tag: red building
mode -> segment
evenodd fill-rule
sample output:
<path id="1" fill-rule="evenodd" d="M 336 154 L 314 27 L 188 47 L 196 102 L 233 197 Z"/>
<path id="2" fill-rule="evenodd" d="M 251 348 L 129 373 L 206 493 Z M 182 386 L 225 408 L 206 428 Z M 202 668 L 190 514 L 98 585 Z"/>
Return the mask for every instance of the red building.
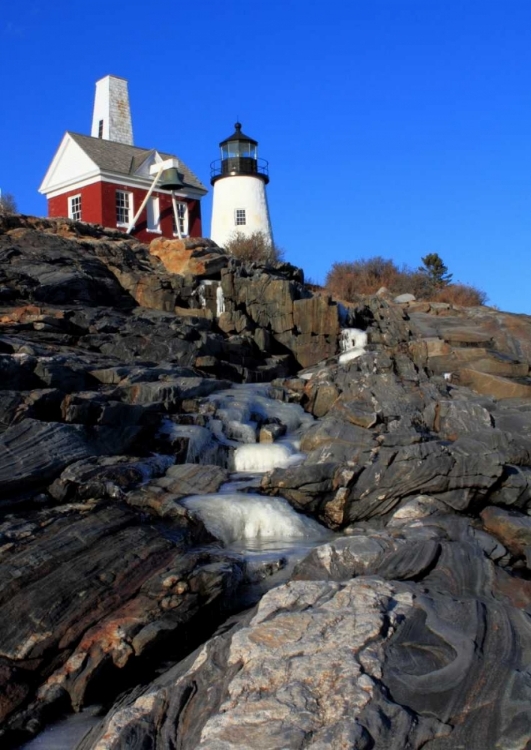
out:
<path id="1" fill-rule="evenodd" d="M 49 217 L 66 217 L 128 231 L 142 241 L 149 242 L 156 237 L 202 236 L 200 199 L 208 191 L 186 165 L 175 155 L 134 146 L 126 80 L 111 75 L 97 82 L 91 136 L 66 132 L 38 191 L 47 196 Z"/>

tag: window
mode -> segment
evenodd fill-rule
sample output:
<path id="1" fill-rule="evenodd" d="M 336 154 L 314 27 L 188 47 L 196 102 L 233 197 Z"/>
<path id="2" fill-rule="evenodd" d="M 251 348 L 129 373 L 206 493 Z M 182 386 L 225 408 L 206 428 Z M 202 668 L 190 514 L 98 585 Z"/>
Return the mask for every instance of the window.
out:
<path id="1" fill-rule="evenodd" d="M 116 193 L 116 217 L 117 225 L 128 225 L 130 221 L 132 199 L 132 195 L 128 192 L 117 190 Z"/>
<path id="2" fill-rule="evenodd" d="M 99 120 L 98 129 L 98 138 L 102 138 L 103 136 L 103 132 L 104 120 Z"/>
<path id="3" fill-rule="evenodd" d="M 70 219 L 77 220 L 81 220 L 81 202 L 82 198 L 80 194 L 68 198 L 68 215 Z"/>
<path id="4" fill-rule="evenodd" d="M 174 235 L 188 236 L 188 207 L 186 203 L 182 202 L 175 202 L 175 211 L 173 217 L 173 231 Z M 178 224 L 178 230 L 176 225 L 175 213 L 177 214 Z"/>
<path id="5" fill-rule="evenodd" d="M 246 225 L 246 210 L 244 209 L 236 209 L 235 212 L 235 225 L 238 226 Z"/>
<path id="6" fill-rule="evenodd" d="M 146 209 L 147 213 L 147 230 L 154 232 L 160 232 L 160 205 L 158 197 L 151 197 L 148 201 Z"/>

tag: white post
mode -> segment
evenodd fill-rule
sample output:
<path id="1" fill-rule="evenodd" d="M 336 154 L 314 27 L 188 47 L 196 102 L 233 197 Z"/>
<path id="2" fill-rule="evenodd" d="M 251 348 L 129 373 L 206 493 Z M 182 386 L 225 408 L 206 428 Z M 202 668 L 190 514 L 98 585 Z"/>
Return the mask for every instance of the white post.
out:
<path id="1" fill-rule="evenodd" d="M 127 233 L 130 233 L 135 226 L 137 221 L 147 202 L 151 196 L 154 189 L 161 175 L 164 170 L 164 162 L 162 162 L 160 167 L 152 184 L 149 190 L 141 204 L 137 212 L 131 222 L 127 228 Z"/>
<path id="2" fill-rule="evenodd" d="M 182 238 L 180 227 L 176 197 L 174 191 L 172 191 L 172 198 L 173 210 L 175 219 L 175 223 L 178 237 L 179 239 L 183 239 Z"/>

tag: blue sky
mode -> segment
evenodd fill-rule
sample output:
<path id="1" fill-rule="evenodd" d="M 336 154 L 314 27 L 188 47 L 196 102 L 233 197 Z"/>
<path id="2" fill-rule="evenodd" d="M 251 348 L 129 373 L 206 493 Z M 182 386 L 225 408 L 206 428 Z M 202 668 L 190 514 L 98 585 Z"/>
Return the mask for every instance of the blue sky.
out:
<path id="1" fill-rule="evenodd" d="M 209 186 L 209 163 L 218 157 L 218 142 L 231 133 L 238 117 L 245 132 L 260 141 L 260 155 L 270 161 L 269 202 L 275 237 L 290 262 L 302 266 L 313 281 L 323 282 L 331 263 L 380 255 L 415 268 L 426 253 L 438 252 L 457 280 L 476 285 L 487 293 L 490 303 L 508 311 L 530 313 L 531 205 L 531 6 L 530 0 L 344 0 L 325 3 L 312 0 L 237 0 L 167 3 L 92 1 L 88 3 L 30 0 L 23 5 L 3 2 L 0 17 L 0 65 L 2 80 L 0 128 L 0 189 L 14 194 L 23 213 L 45 215 L 47 203 L 37 190 L 65 129 L 89 134 L 95 81 L 109 73 L 128 78 L 136 145 L 177 153 Z M 202 203 L 205 234 L 209 234 L 211 195 Z"/>

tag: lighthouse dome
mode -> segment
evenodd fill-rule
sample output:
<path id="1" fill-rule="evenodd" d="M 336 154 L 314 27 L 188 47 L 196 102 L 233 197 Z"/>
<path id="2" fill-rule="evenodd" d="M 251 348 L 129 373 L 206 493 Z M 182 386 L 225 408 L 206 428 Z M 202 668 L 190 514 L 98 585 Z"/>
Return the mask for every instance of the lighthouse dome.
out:
<path id="1" fill-rule="evenodd" d="M 236 121 L 234 134 L 220 142 L 221 158 L 211 163 L 211 185 L 223 177 L 243 175 L 254 175 L 263 180 L 266 185 L 269 181 L 268 164 L 266 160 L 258 158 L 258 142 L 242 132 L 242 124 Z"/>

